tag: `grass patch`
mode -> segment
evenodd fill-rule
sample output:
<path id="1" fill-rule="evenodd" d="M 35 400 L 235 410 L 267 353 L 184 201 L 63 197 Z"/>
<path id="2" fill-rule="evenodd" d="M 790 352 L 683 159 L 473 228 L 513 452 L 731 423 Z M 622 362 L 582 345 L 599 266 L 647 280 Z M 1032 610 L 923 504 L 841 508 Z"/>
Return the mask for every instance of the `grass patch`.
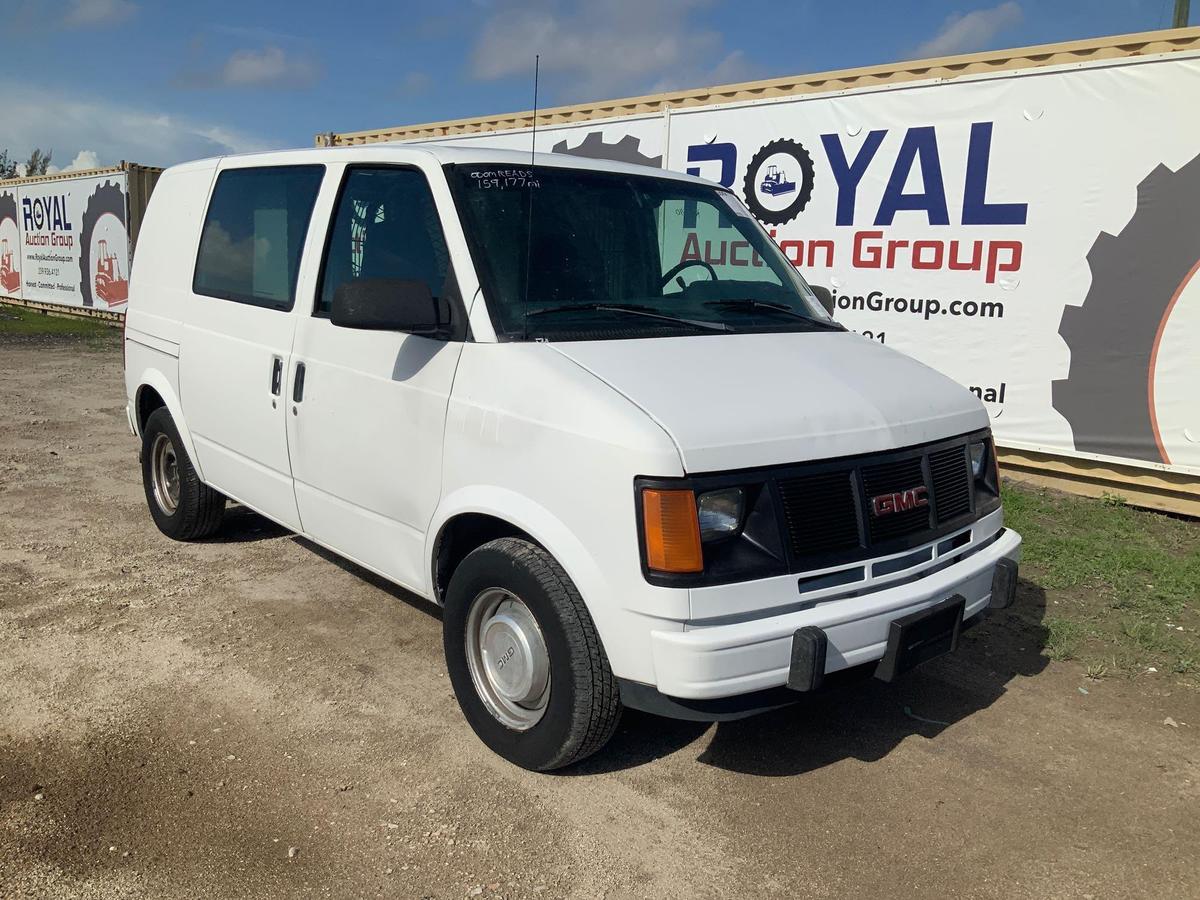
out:
<path id="1" fill-rule="evenodd" d="M 1046 590 L 1046 654 L 1055 659 L 1077 659 L 1091 671 L 1132 674 L 1153 666 L 1160 672 L 1174 672 L 1200 684 L 1200 523 L 1136 509 L 1113 497 L 1094 500 L 1008 484 L 1003 488 L 1006 522 L 1023 535 L 1023 575 Z"/>
<path id="2" fill-rule="evenodd" d="M 1068 619 L 1048 616 L 1044 623 L 1047 629 L 1047 633 L 1045 649 L 1048 656 L 1053 659 L 1060 660 L 1070 660 L 1075 658 L 1080 643 L 1085 635 L 1085 629 L 1081 623 Z"/>
<path id="3" fill-rule="evenodd" d="M 120 331 L 102 320 L 77 316 L 62 316 L 46 314 L 31 308 L 0 303 L 0 338 L 74 337 L 97 341 L 113 340 Z"/>

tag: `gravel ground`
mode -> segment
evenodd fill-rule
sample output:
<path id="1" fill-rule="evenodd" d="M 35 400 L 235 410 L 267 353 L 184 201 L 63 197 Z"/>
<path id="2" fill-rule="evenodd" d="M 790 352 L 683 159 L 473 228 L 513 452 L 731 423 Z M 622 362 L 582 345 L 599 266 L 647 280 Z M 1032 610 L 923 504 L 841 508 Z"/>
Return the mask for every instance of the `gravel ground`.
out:
<path id="1" fill-rule="evenodd" d="M 562 775 L 534 775 L 510 766 L 480 746 L 457 710 L 443 667 L 437 610 L 250 513 L 234 509 L 211 542 L 181 546 L 158 535 L 145 509 L 133 441 L 125 427 L 118 344 L 0 340 L 0 897 L 650 897 L 805 896 L 1193 898 L 1200 895 L 1200 699 L 1193 690 L 1145 681 L 1089 681 L 1075 663 L 1049 663 L 1042 654 L 1046 592 L 1022 582 L 1018 609 L 967 633 L 960 651 L 888 686 L 871 680 L 753 720 L 707 727 L 628 713 L 608 750 Z"/>

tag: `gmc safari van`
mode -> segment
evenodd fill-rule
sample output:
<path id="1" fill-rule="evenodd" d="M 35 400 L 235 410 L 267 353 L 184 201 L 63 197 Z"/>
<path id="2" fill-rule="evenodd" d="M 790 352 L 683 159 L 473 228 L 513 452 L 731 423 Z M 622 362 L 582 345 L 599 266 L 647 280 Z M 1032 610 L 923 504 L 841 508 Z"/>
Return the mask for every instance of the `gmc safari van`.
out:
<path id="1" fill-rule="evenodd" d="M 144 221 L 132 275 L 125 336 L 128 418 L 141 443 L 142 472 L 150 514 L 167 537 L 193 541 L 216 533 L 228 498 L 441 606 L 448 673 L 466 719 L 485 744 L 519 766 L 545 771 L 576 762 L 606 744 L 624 707 L 702 721 L 746 716 L 818 689 L 831 672 L 868 667 L 887 680 L 956 645 L 961 628 L 1014 598 L 1020 537 L 1003 526 L 996 461 L 986 411 L 974 395 L 931 369 L 835 323 L 827 291 L 810 288 L 732 192 L 694 177 L 613 162 L 477 149 L 377 145 L 257 154 L 187 163 L 162 174 Z"/>

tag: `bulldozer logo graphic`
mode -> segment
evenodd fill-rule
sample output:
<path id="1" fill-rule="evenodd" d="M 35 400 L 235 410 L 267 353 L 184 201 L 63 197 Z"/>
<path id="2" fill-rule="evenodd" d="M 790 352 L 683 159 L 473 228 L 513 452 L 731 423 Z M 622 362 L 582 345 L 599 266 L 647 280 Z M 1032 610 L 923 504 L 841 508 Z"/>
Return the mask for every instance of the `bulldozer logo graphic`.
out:
<path id="1" fill-rule="evenodd" d="M 793 192 L 797 189 L 795 182 L 787 180 L 786 175 L 777 165 L 771 164 L 762 179 L 760 190 L 764 193 L 774 196 Z"/>
<path id="2" fill-rule="evenodd" d="M 0 286 L 6 294 L 15 294 L 20 284 L 20 273 L 14 262 L 14 257 L 10 242 L 7 237 L 0 238 Z"/>
<path id="3" fill-rule="evenodd" d="M 752 158 L 744 175 L 743 192 L 747 206 L 762 223 L 769 225 L 782 225 L 794 219 L 807 205 L 811 198 L 815 175 L 813 161 L 807 149 L 797 141 L 781 139 L 765 144 Z"/>
<path id="4" fill-rule="evenodd" d="M 123 276 L 119 259 L 116 254 L 109 252 L 107 240 L 102 238 L 97 241 L 97 253 L 96 272 L 94 283 L 96 297 L 111 306 L 126 302 L 128 298 L 128 281 Z"/>
<path id="5" fill-rule="evenodd" d="M 3 192 L 0 196 L 0 295 L 19 296 L 21 281 L 19 268 L 20 256 L 20 244 L 17 220 L 17 209 L 15 195 Z"/>
<path id="6" fill-rule="evenodd" d="M 125 304 L 128 297 L 128 262 L 126 224 L 127 219 L 125 191 L 119 183 L 107 181 L 98 186 L 88 200 L 82 217 L 79 261 L 81 281 L 80 290 L 84 306 L 113 308 Z"/>

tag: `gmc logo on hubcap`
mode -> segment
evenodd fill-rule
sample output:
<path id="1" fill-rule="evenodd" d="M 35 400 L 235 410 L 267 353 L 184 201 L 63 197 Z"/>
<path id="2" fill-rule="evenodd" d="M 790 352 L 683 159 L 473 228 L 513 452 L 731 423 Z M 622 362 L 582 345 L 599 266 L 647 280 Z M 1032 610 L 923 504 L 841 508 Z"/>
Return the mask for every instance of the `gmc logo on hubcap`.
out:
<path id="1" fill-rule="evenodd" d="M 875 516 L 879 517 L 916 508 L 928 506 L 927 488 L 923 485 L 897 492 L 879 495 L 871 498 L 872 511 Z"/>

